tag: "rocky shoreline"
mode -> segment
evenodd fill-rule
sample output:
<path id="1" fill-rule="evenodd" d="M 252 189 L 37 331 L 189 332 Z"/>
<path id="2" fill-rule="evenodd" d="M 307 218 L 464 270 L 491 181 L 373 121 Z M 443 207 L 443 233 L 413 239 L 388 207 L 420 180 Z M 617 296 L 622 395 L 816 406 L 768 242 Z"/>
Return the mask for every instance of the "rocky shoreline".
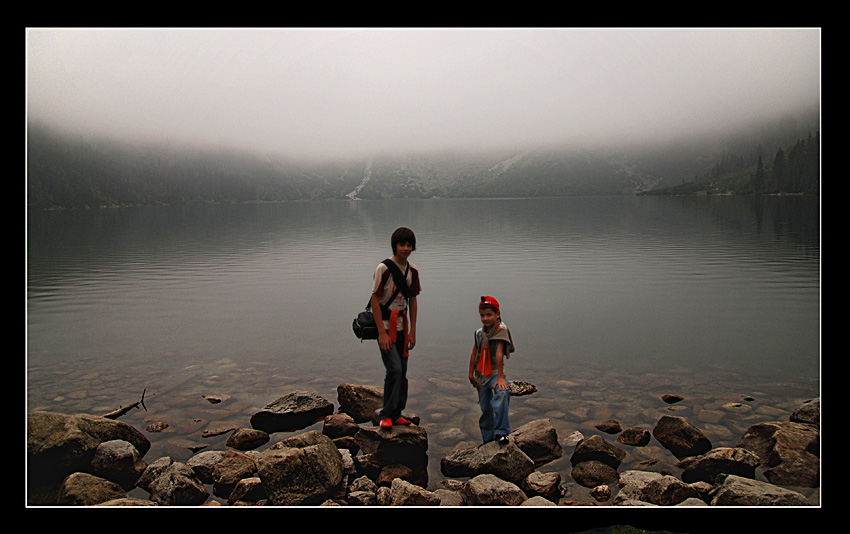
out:
<path id="1" fill-rule="evenodd" d="M 225 450 L 201 450 L 183 463 L 165 455 L 148 463 L 144 458 L 152 446 L 147 437 L 132 425 L 100 416 L 32 411 L 27 418 L 27 501 L 30 506 L 580 506 L 763 506 L 802 507 L 818 505 L 794 488 L 820 488 L 819 398 L 807 401 L 783 419 L 750 425 L 735 447 L 714 447 L 702 431 L 685 418 L 662 414 L 654 428 L 623 428 L 616 419 L 596 423 L 599 434 L 560 436 L 548 419 L 535 419 L 511 432 L 508 444 L 461 442 L 440 459 L 441 488 L 428 491 L 428 432 L 415 414 L 406 414 L 415 424 L 383 429 L 374 424 L 382 395 L 381 387 L 342 384 L 337 387 L 337 406 L 312 391 L 293 390 L 255 412 L 245 426 L 222 429 L 228 436 Z M 624 456 L 653 442 L 675 457 L 678 474 L 666 469 L 621 469 Z M 512 395 L 521 396 L 536 392 L 532 384 L 513 382 Z M 576 499 L 566 488 L 567 483 L 587 488 L 589 497 Z M 550 467 L 569 452 L 569 470 Z M 670 405 L 682 400 L 674 395 L 665 395 L 662 400 Z M 319 422 L 322 430 L 300 431 Z M 129 495 L 147 492 L 147 499 Z M 205 399 L 213 403 L 221 401 L 213 396 Z"/>

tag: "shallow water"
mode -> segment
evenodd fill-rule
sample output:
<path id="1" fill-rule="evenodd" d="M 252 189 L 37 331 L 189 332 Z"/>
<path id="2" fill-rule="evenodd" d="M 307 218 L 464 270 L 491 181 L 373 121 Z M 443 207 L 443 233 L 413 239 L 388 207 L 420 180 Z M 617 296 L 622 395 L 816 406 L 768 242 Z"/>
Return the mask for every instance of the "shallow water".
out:
<path id="1" fill-rule="evenodd" d="M 246 426 L 253 411 L 293 389 L 311 389 L 335 403 L 339 383 L 381 384 L 383 371 L 374 342 L 359 343 L 350 331 L 351 318 L 366 303 L 374 266 L 389 253 L 389 236 L 397 226 L 411 226 L 418 236 L 412 260 L 422 271 L 418 344 L 410 357 L 411 410 L 428 430 L 431 486 L 440 483 L 439 460 L 461 439 L 478 440 L 476 395 L 465 379 L 480 294 L 497 296 L 518 348 L 507 364 L 508 379 L 532 382 L 539 392 L 511 399 L 512 426 L 541 418 L 551 419 L 563 441 L 577 430 L 585 436 L 599 432 L 592 425 L 609 418 L 651 430 L 663 412 L 685 416 L 705 432 L 714 446 L 734 445 L 752 423 L 786 418 L 792 409 L 820 392 L 820 254 L 817 200 L 801 198 L 700 198 L 608 197 L 603 198 L 320 202 L 28 213 L 27 247 L 27 410 L 104 413 L 136 401 L 145 389 L 147 411 L 135 410 L 120 419 L 140 428 L 159 420 L 171 425 L 164 433 L 146 433 L 153 443 L 148 462 L 166 454 L 183 461 L 193 454 L 189 447 L 223 448 L 227 436 L 203 437 L 203 432 L 225 421 Z M 654 442 L 645 448 L 629 448 L 624 468 L 672 469 L 675 460 Z M 565 457 L 544 467 L 568 478 L 570 448 Z M 683 395 L 686 400 L 670 407 L 659 399 L 665 392 Z M 224 393 L 231 399 L 213 406 L 201 394 Z"/>

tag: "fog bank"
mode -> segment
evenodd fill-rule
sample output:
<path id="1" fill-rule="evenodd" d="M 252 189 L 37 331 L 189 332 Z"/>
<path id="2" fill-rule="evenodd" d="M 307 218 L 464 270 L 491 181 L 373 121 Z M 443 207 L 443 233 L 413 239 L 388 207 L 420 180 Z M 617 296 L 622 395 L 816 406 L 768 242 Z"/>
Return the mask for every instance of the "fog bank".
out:
<path id="1" fill-rule="evenodd" d="M 82 133 L 110 134 L 126 138 L 245 148 L 291 154 L 343 154 L 408 149 L 493 147 L 509 145 L 609 143 L 673 139 L 720 130 L 818 105 L 820 94 L 820 30 L 816 28 L 764 29 L 262 29 L 67 29 L 29 28 L 26 34 L 27 111 L 29 118 Z"/>

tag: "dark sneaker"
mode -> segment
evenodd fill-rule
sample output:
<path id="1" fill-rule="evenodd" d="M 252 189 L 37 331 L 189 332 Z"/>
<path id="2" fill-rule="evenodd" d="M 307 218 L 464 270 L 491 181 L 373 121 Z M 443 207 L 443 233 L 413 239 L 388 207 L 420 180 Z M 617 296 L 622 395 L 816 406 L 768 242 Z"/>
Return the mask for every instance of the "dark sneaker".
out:
<path id="1" fill-rule="evenodd" d="M 497 437 L 497 443 L 500 445 L 507 445 L 509 442 L 509 438 L 505 435 Z"/>

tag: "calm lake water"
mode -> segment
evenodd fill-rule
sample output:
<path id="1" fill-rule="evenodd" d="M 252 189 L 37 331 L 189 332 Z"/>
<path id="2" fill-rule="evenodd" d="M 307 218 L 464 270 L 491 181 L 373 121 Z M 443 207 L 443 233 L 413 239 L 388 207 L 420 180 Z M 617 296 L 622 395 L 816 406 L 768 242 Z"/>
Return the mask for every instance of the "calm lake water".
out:
<path id="1" fill-rule="evenodd" d="M 432 485 L 439 479 L 439 458 L 462 437 L 477 441 L 475 393 L 465 379 L 480 295 L 495 295 L 518 348 L 507 364 L 508 379 L 535 383 L 539 393 L 512 400 L 512 426 L 545 417 L 551 419 L 562 437 L 576 431 L 592 435 L 594 422 L 610 418 L 650 429 L 669 408 L 658 400 L 662 393 L 678 393 L 687 399 L 675 408 L 706 431 L 715 446 L 733 445 L 754 421 L 785 419 L 796 404 L 820 393 L 820 251 L 818 198 L 659 197 L 547 198 L 543 199 L 341 201 L 29 212 L 27 231 L 27 410 L 104 413 L 136 401 L 145 389 L 147 411 L 135 410 L 121 419 L 142 429 L 151 421 L 168 421 L 169 431 L 147 434 L 153 443 L 148 462 L 166 454 L 185 461 L 191 446 L 223 447 L 224 437 L 202 437 L 210 422 L 237 421 L 244 427 L 253 411 L 293 389 L 315 390 L 336 404 L 336 386 L 342 382 L 381 385 L 384 371 L 374 342 L 360 343 L 351 332 L 350 321 L 368 300 L 374 266 L 390 254 L 390 235 L 397 226 L 411 226 L 418 238 L 412 260 L 421 270 L 423 291 L 419 299 L 418 345 L 410 356 L 411 411 L 421 416 L 432 442 L 429 451 Z M 213 406 L 200 396 L 213 393 L 231 396 L 227 402 Z M 660 467 L 671 464 L 653 447 L 632 455 L 661 455 Z"/>

